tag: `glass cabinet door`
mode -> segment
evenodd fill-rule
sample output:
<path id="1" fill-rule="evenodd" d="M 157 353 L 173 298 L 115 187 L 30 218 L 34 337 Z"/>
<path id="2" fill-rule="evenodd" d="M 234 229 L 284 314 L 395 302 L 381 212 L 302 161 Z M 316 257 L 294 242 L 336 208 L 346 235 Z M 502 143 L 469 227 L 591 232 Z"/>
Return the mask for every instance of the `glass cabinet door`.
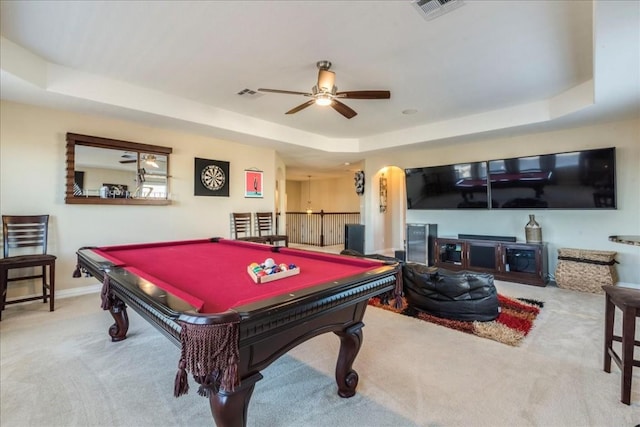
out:
<path id="1" fill-rule="evenodd" d="M 506 272 L 537 274 L 538 269 L 538 263 L 536 259 L 536 248 L 506 247 L 504 249 L 504 266 Z"/>
<path id="2" fill-rule="evenodd" d="M 498 263 L 497 262 L 498 256 L 497 252 L 499 246 L 492 242 L 468 242 L 468 263 L 467 267 L 472 269 L 483 270 L 490 272 L 496 271 Z"/>
<path id="3" fill-rule="evenodd" d="M 438 239 L 437 244 L 437 263 L 445 267 L 450 266 L 455 266 L 462 267 L 464 259 L 464 243 L 459 241 L 452 240 L 450 241 Z"/>

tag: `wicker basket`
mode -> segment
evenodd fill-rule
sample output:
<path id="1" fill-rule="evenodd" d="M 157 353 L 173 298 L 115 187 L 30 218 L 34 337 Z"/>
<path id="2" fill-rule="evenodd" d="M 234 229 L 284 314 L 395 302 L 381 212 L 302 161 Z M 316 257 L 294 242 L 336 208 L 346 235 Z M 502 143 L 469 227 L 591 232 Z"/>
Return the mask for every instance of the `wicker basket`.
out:
<path id="1" fill-rule="evenodd" d="M 618 280 L 615 264 L 617 263 L 615 260 L 616 252 L 565 248 L 560 248 L 558 251 L 558 262 L 555 274 L 557 285 L 561 288 L 594 293 L 603 293 L 601 286 L 606 285 L 614 285 Z"/>

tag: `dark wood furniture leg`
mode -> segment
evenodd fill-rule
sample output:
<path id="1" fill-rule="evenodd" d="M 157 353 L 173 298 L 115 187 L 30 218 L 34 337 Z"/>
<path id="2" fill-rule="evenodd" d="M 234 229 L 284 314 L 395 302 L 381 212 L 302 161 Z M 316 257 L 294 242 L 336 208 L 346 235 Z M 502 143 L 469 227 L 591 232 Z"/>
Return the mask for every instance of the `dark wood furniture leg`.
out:
<path id="1" fill-rule="evenodd" d="M 46 274 L 47 270 L 47 266 L 43 265 L 41 268 L 41 273 L 42 279 L 41 277 L 42 287 L 42 295 L 43 303 L 47 304 L 46 303 L 48 298 L 47 291 L 47 285 L 46 278 L 47 278 Z"/>
<path id="2" fill-rule="evenodd" d="M 8 273 L 7 269 L 3 268 L 0 268 L 0 288 L 1 286 L 0 293 L 0 321 L 1 319 L 2 311 L 4 311 L 5 307 L 7 288 L 7 281 Z"/>
<path id="3" fill-rule="evenodd" d="M 54 305 L 55 297 L 54 299 L 55 291 L 55 261 L 49 264 L 49 298 L 50 312 L 54 311 Z M 43 284 L 43 292 L 45 296 L 44 302 L 46 303 L 46 294 L 45 289 L 46 285 Z M 43 266 L 43 282 L 45 276 L 44 271 L 46 267 Z"/>
<path id="4" fill-rule="evenodd" d="M 635 309 L 631 308 L 627 308 L 623 312 L 622 352 L 622 367 L 621 402 L 630 405 L 631 398 L 632 371 L 635 364 L 634 358 L 635 330 L 635 319 L 637 314 Z M 636 365 L 640 367 L 640 363 Z"/>
<path id="5" fill-rule="evenodd" d="M 338 393 L 341 397 L 346 398 L 354 396 L 356 392 L 356 388 L 359 380 L 357 372 L 352 369 L 352 365 L 358 353 L 362 343 L 362 328 L 364 325 L 361 321 L 340 332 L 334 332 L 340 337 L 341 343 L 335 374 L 336 380 L 338 387 Z"/>
<path id="6" fill-rule="evenodd" d="M 631 405 L 631 392 L 633 367 L 640 367 L 640 360 L 634 360 L 634 346 L 640 346 L 640 341 L 635 339 L 636 326 L 635 324 L 636 318 L 640 316 L 640 290 L 618 286 L 601 286 L 606 295 L 605 304 L 605 337 L 604 372 L 611 372 L 611 361 L 613 360 L 620 369 L 622 374 L 621 385 L 621 403 Z M 616 306 L 622 313 L 622 331 L 621 336 L 614 335 L 615 310 Z M 621 342 L 621 350 L 618 355 L 613 347 L 613 341 Z"/>
<path id="7" fill-rule="evenodd" d="M 122 300 L 110 294 L 111 301 L 111 307 L 109 310 L 115 322 L 109 329 L 109 334 L 113 342 L 124 340 L 128 331 L 129 323 L 128 315 L 126 310 L 127 306 Z"/>
<path id="8" fill-rule="evenodd" d="M 209 398 L 211 411 L 217 427 L 246 427 L 248 407 L 256 382 L 263 378 L 262 374 L 256 373 L 244 379 L 243 379 L 240 385 L 236 387 L 233 392 L 222 390 L 215 393 L 210 393 Z"/>
<path id="9" fill-rule="evenodd" d="M 608 350 L 612 348 L 613 338 L 613 334 L 615 314 L 615 307 L 611 299 L 609 294 L 606 294 L 605 311 L 605 335 L 604 358 L 604 371 L 610 374 L 611 370 L 611 361 L 612 357 L 610 351 Z"/>

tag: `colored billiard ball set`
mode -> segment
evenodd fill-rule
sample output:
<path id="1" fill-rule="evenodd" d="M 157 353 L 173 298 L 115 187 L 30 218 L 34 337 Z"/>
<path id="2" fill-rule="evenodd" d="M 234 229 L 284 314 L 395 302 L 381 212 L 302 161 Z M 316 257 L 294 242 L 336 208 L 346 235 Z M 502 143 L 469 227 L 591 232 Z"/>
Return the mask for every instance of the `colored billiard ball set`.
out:
<path id="1" fill-rule="evenodd" d="M 247 270 L 250 276 L 251 276 L 255 283 L 265 283 L 299 274 L 301 269 L 294 264 L 286 264 L 284 263 L 278 264 L 271 258 L 267 258 L 263 263 L 259 264 L 255 261 L 248 266 Z"/>

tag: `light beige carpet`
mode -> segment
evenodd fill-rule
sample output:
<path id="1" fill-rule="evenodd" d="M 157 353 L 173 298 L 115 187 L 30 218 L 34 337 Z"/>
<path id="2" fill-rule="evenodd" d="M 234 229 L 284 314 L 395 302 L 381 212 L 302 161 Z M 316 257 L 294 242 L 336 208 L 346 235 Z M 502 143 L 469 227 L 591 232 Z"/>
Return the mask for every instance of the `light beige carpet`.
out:
<path id="1" fill-rule="evenodd" d="M 335 335 L 329 333 L 302 344 L 263 371 L 264 379 L 257 383 L 249 408 L 249 426 L 492 426 L 573 426 L 632 427 L 640 423 L 640 367 L 635 370 L 631 407 L 620 403 L 620 372 L 615 366 L 611 375 L 602 371 L 604 297 L 550 287 L 542 288 L 497 281 L 498 291 L 508 296 L 536 298 L 546 303 L 531 332 L 519 348 L 509 346 L 369 306 L 365 316 L 364 343 L 354 366 L 360 377 L 357 395 L 350 399 L 338 398 L 333 376 L 339 343 Z M 213 424 L 207 400 L 197 395 L 193 386 L 189 395 L 177 399 L 171 396 L 179 352 L 176 346 L 130 310 L 131 326 L 127 341 L 112 344 L 106 332 L 112 321 L 109 314 L 100 310 L 98 294 L 58 300 L 56 311 L 50 314 L 42 303 L 8 306 L 0 323 L 0 426 L 30 426 L 209 426 Z"/>

